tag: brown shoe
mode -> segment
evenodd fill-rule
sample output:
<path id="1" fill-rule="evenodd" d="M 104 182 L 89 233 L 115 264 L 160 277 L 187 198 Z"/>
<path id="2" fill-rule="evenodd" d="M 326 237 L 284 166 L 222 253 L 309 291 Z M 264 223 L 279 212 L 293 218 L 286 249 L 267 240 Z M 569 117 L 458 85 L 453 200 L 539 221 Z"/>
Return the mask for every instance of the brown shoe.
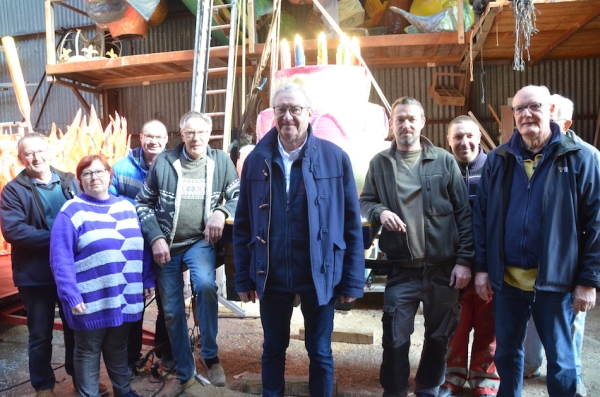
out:
<path id="1" fill-rule="evenodd" d="M 186 381 L 181 381 L 177 379 L 173 379 L 166 383 L 165 387 L 161 390 L 161 397 L 177 397 L 184 393 L 187 389 L 193 386 L 196 382 L 195 376 Z"/>
<path id="2" fill-rule="evenodd" d="M 53 389 L 46 389 L 42 390 L 37 390 L 36 393 L 36 397 L 54 397 L 55 395 L 53 391 Z"/>

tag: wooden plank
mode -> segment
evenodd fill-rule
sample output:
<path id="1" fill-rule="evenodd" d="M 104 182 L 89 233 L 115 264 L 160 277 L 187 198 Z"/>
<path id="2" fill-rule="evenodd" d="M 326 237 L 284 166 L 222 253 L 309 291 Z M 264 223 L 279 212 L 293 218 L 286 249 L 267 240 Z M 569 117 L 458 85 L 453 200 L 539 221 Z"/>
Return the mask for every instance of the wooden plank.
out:
<path id="1" fill-rule="evenodd" d="M 482 138 L 481 142 L 482 144 L 488 151 L 493 149 L 497 146 L 493 140 L 488 133 L 479 122 L 475 116 L 470 110 L 468 114 L 478 126 L 481 132 L 483 140 Z"/>
<path id="2" fill-rule="evenodd" d="M 366 331 L 354 329 L 342 328 L 334 329 L 332 335 L 332 342 L 336 342 L 358 344 L 365 344 L 372 345 L 374 341 L 373 331 Z M 304 341 L 305 337 L 305 330 L 302 326 L 299 331 L 299 339 Z"/>
<path id="3" fill-rule="evenodd" d="M 46 64 L 56 64 L 56 47 L 55 40 L 56 36 L 54 28 L 55 23 L 54 16 L 54 10 L 52 2 L 49 0 L 45 0 L 45 14 L 46 36 Z"/>
<path id="4" fill-rule="evenodd" d="M 513 116 L 511 106 L 506 106 L 501 106 L 501 116 L 502 126 L 501 130 L 502 142 L 503 143 L 507 142 L 513 134 Z"/>
<path id="5" fill-rule="evenodd" d="M 298 375 L 285 375 L 285 386 L 284 395 L 289 396 L 310 397 L 310 392 L 308 388 L 308 376 Z M 261 374 L 249 373 L 245 373 L 241 380 L 243 393 L 258 394 L 262 394 L 262 379 Z M 338 381 L 336 377 L 333 378 L 333 385 L 332 396 L 337 396 L 337 387 Z"/>
<path id="6" fill-rule="evenodd" d="M 533 66 L 543 59 L 545 55 L 561 44 L 589 22 L 595 18 L 600 14 L 600 3 L 588 13 L 587 13 L 580 19 L 571 25 L 569 29 L 559 36 L 560 37 L 549 44 L 540 52 L 535 55 L 529 63 L 530 66 Z"/>

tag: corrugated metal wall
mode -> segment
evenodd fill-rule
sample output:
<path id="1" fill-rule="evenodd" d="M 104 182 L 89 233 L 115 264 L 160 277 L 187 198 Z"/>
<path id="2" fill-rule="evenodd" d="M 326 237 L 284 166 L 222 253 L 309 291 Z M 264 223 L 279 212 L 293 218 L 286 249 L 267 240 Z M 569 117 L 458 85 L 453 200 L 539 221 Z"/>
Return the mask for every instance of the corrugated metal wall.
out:
<path id="1" fill-rule="evenodd" d="M 52 121 L 64 131 L 81 105 L 69 88 L 55 85 L 51 88 L 43 114 L 40 116 L 43 101 L 50 88 L 50 83 L 42 79 L 45 71 L 46 57 L 45 23 L 44 18 L 44 2 L 40 0 L 0 0 L 0 36 L 10 35 L 14 36 L 18 54 L 24 78 L 27 83 L 37 84 L 41 83 L 39 92 L 32 106 L 31 116 L 34 127 L 39 117 L 38 130 L 49 131 Z M 0 122 L 19 122 L 23 119 L 18 107 L 14 89 L 0 91 Z M 57 5 L 55 9 L 55 28 L 67 28 L 88 25 L 92 23 L 90 19 Z M 5 83 L 11 82 L 4 51 L 0 51 L 0 82 Z M 98 105 L 96 97 L 88 93 L 82 93 L 88 104 Z M 75 0 L 68 3 L 79 8 L 84 8 L 85 0 Z M 27 87 L 27 91 L 31 99 L 37 87 Z"/>
<path id="2" fill-rule="evenodd" d="M 488 104 L 492 104 L 500 116 L 500 105 L 507 105 L 508 98 L 512 98 L 518 89 L 527 85 L 544 85 L 548 87 L 551 93 L 556 93 L 564 96 L 572 100 L 574 104 L 574 120 L 572 129 L 586 141 L 591 142 L 595 131 L 598 112 L 600 105 L 600 97 L 597 92 L 600 85 L 600 59 L 584 59 L 582 60 L 546 61 L 521 72 L 513 71 L 511 65 L 484 66 L 482 75 L 481 69 L 477 66 L 472 98 L 473 113 L 479 118 L 490 120 L 482 123 L 488 131 L 497 131 L 497 125 L 493 120 Z M 480 103 L 483 96 L 486 103 Z"/>

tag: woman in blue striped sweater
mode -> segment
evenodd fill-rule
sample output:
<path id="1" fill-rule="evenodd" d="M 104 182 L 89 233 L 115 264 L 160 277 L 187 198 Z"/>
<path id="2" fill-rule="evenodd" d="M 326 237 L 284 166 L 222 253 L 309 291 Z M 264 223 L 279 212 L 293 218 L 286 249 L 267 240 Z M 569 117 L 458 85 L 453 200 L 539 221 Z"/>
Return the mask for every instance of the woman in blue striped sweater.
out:
<path id="1" fill-rule="evenodd" d="M 91 155 L 83 158 L 78 164 L 76 173 L 83 193 L 65 204 L 57 216 L 51 234 L 50 264 L 58 287 L 58 293 L 64 308 L 67 321 L 75 333 L 75 345 L 74 360 L 78 392 L 84 397 L 99 397 L 98 389 L 101 352 L 116 396 L 138 397 L 130 388 L 127 361 L 127 340 L 130 324 L 141 319 L 145 297 L 152 296 L 155 285 L 154 276 L 151 267 L 151 254 L 144 251 L 144 244 L 138 217 L 132 204 L 125 199 L 113 196 L 108 191 L 112 177 L 111 167 L 102 155 Z"/>

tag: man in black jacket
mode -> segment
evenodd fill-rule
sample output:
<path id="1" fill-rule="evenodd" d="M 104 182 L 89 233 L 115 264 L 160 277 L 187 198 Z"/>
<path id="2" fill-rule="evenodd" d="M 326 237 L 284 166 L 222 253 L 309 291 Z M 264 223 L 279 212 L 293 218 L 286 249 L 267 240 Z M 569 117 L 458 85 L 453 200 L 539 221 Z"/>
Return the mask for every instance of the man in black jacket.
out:
<path id="1" fill-rule="evenodd" d="M 3 236 L 12 246 L 12 258 L 13 280 L 18 289 L 27 312 L 27 324 L 29 332 L 29 368 L 32 385 L 36 391 L 36 396 L 53 396 L 55 377 L 51 366 L 52 350 L 52 335 L 55 313 L 55 307 L 58 302 L 60 316 L 63 321 L 65 349 L 65 367 L 68 374 L 74 376 L 73 355 L 74 345 L 73 332 L 64 319 L 62 306 L 58 300 L 55 282 L 49 266 L 49 255 L 50 233 L 54 220 L 62 205 L 80 192 L 78 184 L 73 174 L 62 172 L 50 166 L 50 150 L 43 135 L 31 133 L 20 139 L 18 143 L 18 159 L 25 169 L 3 188 L 0 203 L 0 223 Z M 109 391 L 104 386 L 105 394 Z"/>

